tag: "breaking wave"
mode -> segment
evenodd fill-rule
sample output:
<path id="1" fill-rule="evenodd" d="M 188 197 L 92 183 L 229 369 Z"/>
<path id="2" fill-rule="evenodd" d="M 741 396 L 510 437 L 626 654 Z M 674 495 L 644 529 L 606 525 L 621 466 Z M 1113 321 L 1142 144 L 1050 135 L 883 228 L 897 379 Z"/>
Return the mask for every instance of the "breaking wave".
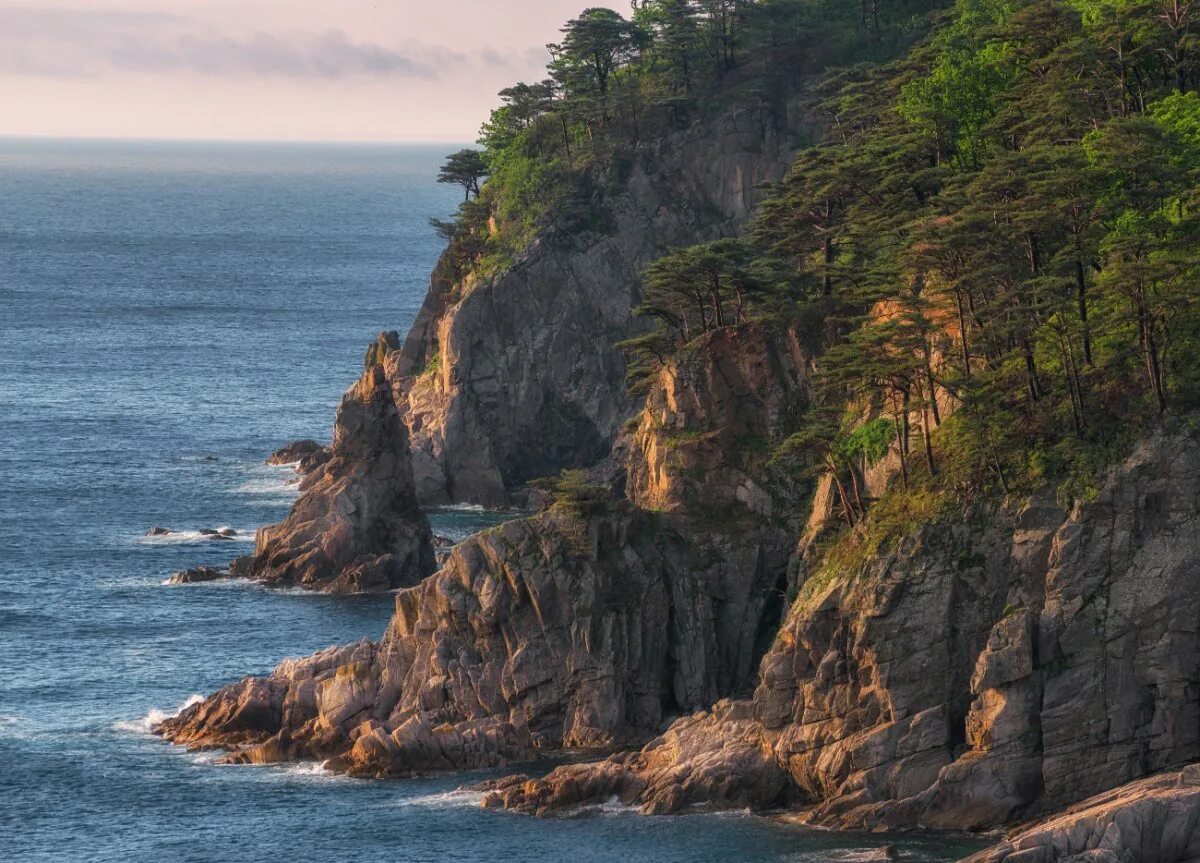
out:
<path id="1" fill-rule="evenodd" d="M 124 720 L 114 723 L 112 727 L 116 730 L 134 733 L 148 734 L 157 725 L 168 719 L 172 718 L 191 706 L 204 700 L 204 696 L 197 694 L 193 694 L 176 709 L 172 713 L 156 708 L 152 709 L 144 716 L 136 720 Z"/>

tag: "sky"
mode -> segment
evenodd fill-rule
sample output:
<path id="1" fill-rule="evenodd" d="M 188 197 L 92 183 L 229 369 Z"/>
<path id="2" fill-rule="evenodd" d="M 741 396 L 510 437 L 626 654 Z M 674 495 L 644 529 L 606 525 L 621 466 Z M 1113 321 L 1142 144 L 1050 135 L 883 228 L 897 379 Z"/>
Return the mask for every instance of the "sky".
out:
<path id="1" fill-rule="evenodd" d="M 519 80 L 541 80 L 548 57 L 544 45 L 557 39 L 560 25 L 590 3 L 583 0 L 0 0 L 0 135 L 366 141 L 473 141 L 501 89 Z M 625 12 L 626 1 L 608 4 Z"/>

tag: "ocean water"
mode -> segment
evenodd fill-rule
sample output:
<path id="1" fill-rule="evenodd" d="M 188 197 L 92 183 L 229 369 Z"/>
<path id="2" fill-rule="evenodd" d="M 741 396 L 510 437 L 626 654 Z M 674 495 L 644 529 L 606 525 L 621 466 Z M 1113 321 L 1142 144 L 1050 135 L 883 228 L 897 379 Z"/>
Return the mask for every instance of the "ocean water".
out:
<path id="1" fill-rule="evenodd" d="M 364 347 L 380 328 L 407 330 L 440 247 L 425 219 L 451 213 L 459 193 L 432 181 L 445 147 L 402 147 L 7 141 L 0 153 L 0 861 L 556 861 L 789 861 L 833 859 L 881 844 L 881 838 L 816 832 L 748 816 L 695 815 L 653 819 L 602 806 L 569 818 L 541 820 L 482 810 L 456 790 L 464 776 L 380 783 L 332 777 L 315 765 L 231 768 L 164 743 L 148 733 L 150 722 L 247 673 L 265 673 L 280 659 L 382 632 L 391 611 L 390 597 L 349 598 L 274 591 L 236 582 L 170 587 L 161 583 L 176 568 L 223 562 L 247 549 L 255 526 L 281 519 L 295 494 L 290 470 L 262 464 L 271 449 L 299 436 L 328 440 L 336 401 L 358 372 Z M 911 860 L 951 860 L 977 845 L 960 839 L 899 837 L 900 848 Z M 483 511 L 432 512 L 435 529 L 460 539 L 500 517 Z M 229 544 L 199 538 L 198 528 L 233 526 L 242 536 Z M 154 524 L 183 532 L 160 540 L 142 536 Z"/>

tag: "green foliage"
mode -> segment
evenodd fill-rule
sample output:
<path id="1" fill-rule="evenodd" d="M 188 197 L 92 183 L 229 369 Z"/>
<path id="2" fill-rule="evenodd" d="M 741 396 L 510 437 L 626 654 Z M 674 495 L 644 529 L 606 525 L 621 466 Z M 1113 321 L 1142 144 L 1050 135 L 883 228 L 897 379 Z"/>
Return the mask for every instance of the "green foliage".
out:
<path id="1" fill-rule="evenodd" d="M 440 352 L 435 352 L 429 359 L 425 367 L 421 373 L 425 376 L 431 376 L 437 374 L 440 367 Z"/>
<path id="2" fill-rule="evenodd" d="M 894 55 L 925 27 L 926 13 L 940 5 L 939 0 L 877 0 L 858 11 L 836 0 L 636 0 L 630 20 L 606 8 L 590 7 L 564 25 L 559 43 L 548 46 L 552 58 L 544 81 L 518 83 L 499 92 L 502 103 L 482 126 L 478 141 L 484 150 L 456 153 L 443 171 L 443 181 L 463 185 L 466 201 L 453 221 L 433 220 L 433 228 L 450 243 L 449 259 L 442 268 L 447 284 L 461 285 L 468 275 L 484 280 L 507 267 L 552 219 L 569 231 L 603 230 L 604 197 L 610 189 L 621 189 L 629 167 L 667 133 L 703 115 L 736 106 L 740 111 L 757 111 L 765 125 L 778 124 L 786 115 L 786 101 L 805 77 L 831 64 Z"/>
<path id="3" fill-rule="evenodd" d="M 586 475 L 582 470 L 568 469 L 562 471 L 558 476 L 536 480 L 530 484 L 547 493 L 554 507 L 581 517 L 604 511 L 612 501 L 611 491 L 606 487 L 589 483 Z"/>
<path id="4" fill-rule="evenodd" d="M 886 455 L 894 441 L 894 426 L 888 419 L 877 418 L 863 424 L 852 431 L 845 439 L 842 448 L 849 458 L 859 458 L 869 466 L 875 464 Z"/>
<path id="5" fill-rule="evenodd" d="M 488 174 L 488 165 L 482 152 L 474 149 L 463 149 L 448 156 L 445 163 L 440 169 L 437 182 L 463 186 L 467 201 L 473 195 L 478 197 L 480 189 L 480 180 Z"/>

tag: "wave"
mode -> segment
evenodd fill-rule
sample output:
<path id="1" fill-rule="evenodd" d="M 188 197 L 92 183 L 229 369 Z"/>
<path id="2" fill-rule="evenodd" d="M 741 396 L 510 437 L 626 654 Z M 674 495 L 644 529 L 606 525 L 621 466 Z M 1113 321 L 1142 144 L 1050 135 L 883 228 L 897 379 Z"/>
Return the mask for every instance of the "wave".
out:
<path id="1" fill-rule="evenodd" d="M 253 543 L 255 530 L 236 529 L 236 535 L 224 538 L 213 539 L 212 535 L 202 533 L 198 530 L 174 530 L 168 534 L 153 536 L 139 536 L 136 541 L 138 544 L 151 545 L 170 545 L 199 543 L 199 542 L 215 544 L 230 542 Z M 228 526 L 219 526 L 217 530 L 226 530 Z"/>
<path id="2" fill-rule="evenodd" d="M 169 712 L 156 708 L 152 709 L 144 716 L 136 720 L 122 720 L 113 724 L 113 729 L 120 731 L 143 734 L 149 734 L 155 726 L 168 719 L 175 717 L 188 708 L 204 700 L 204 695 L 194 694 L 187 699 L 173 712 Z"/>
<path id="3" fill-rule="evenodd" d="M 25 740 L 30 739 L 35 735 L 21 729 L 28 724 L 28 720 L 24 717 L 13 714 L 0 714 L 0 738 L 16 739 Z"/>
<path id="4" fill-rule="evenodd" d="M 233 489 L 234 493 L 253 495 L 298 494 L 298 480 L 288 480 L 282 477 L 272 477 L 247 480 Z"/>
<path id="5" fill-rule="evenodd" d="M 433 508 L 433 511 L 458 512 L 479 513 L 490 512 L 487 508 L 480 504 L 458 503 L 440 505 Z"/>
<path id="6" fill-rule="evenodd" d="M 458 808 L 477 808 L 483 801 L 484 793 L 459 788 L 449 791 L 405 798 L 399 801 L 399 806 L 437 809 Z"/>

